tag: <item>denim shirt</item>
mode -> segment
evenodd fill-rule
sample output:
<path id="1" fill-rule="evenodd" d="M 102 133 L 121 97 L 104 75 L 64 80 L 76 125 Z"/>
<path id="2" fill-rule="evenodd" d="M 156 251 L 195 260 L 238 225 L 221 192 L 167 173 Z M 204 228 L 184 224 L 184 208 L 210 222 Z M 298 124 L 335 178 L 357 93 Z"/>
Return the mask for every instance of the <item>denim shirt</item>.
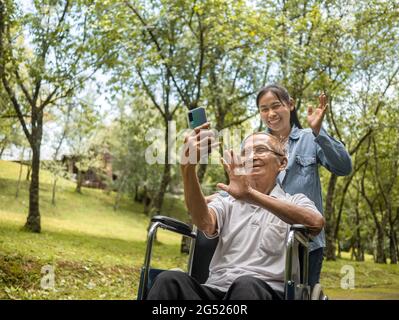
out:
<path id="1" fill-rule="evenodd" d="M 284 191 L 292 195 L 299 193 L 305 194 L 309 199 L 313 201 L 318 210 L 323 214 L 322 190 L 318 168 L 320 164 L 336 175 L 341 176 L 349 175 L 352 170 L 352 164 L 350 156 L 342 143 L 328 135 L 326 131 L 322 128 L 317 136 L 314 135 L 311 129 L 300 129 L 294 126 L 290 133 L 288 143 L 288 164 L 286 169 L 280 173 L 277 179 Z M 310 245 L 310 251 L 323 247 L 325 247 L 325 233 L 323 228 L 321 233 L 314 238 Z"/>

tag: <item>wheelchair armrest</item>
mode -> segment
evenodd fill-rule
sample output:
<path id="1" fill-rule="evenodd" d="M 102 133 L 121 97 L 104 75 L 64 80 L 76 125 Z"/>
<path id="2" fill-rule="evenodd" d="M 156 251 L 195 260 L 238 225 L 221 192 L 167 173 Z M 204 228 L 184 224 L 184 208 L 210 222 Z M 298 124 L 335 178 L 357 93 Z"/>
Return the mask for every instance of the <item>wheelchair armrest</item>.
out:
<path id="1" fill-rule="evenodd" d="M 168 229 L 190 237 L 193 237 L 192 228 L 187 224 L 176 219 L 169 217 L 157 215 L 158 216 L 154 216 L 151 220 L 152 223 L 157 222 L 161 223 L 161 228 L 163 224 Z"/>
<path id="2" fill-rule="evenodd" d="M 290 232 L 293 232 L 294 236 L 296 240 L 297 241 L 304 246 L 307 246 L 310 241 L 311 243 L 311 239 L 310 234 L 308 228 L 301 224 L 292 224 L 290 228 Z"/>
<path id="3" fill-rule="evenodd" d="M 292 230 L 296 232 L 300 232 L 304 235 L 307 236 L 309 235 L 309 231 L 304 225 L 300 224 L 293 224 L 292 226 L 291 224 L 290 230 Z"/>

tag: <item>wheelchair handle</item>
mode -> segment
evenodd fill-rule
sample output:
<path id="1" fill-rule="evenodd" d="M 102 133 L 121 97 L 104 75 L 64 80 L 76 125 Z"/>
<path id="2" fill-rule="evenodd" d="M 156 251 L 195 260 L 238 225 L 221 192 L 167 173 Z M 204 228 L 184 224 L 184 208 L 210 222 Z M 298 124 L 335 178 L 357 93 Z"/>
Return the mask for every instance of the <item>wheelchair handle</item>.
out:
<path id="1" fill-rule="evenodd" d="M 287 300 L 296 299 L 293 295 L 294 292 L 295 282 L 292 275 L 293 257 L 295 243 L 298 243 L 303 246 L 303 285 L 308 286 L 308 277 L 309 255 L 309 232 L 307 228 L 303 225 L 297 224 L 293 224 L 290 228 L 286 245 L 286 254 L 285 277 L 286 288 L 285 293 Z"/>
<path id="2" fill-rule="evenodd" d="M 159 215 L 155 215 L 151 220 L 152 223 L 160 222 L 159 227 L 187 236 L 193 238 L 196 236 L 191 227 L 187 224 L 176 219 L 169 217 Z"/>
<path id="3" fill-rule="evenodd" d="M 145 298 L 149 276 L 150 264 L 152 254 L 152 250 L 153 244 L 155 238 L 156 232 L 159 227 L 165 229 L 169 230 L 173 232 L 178 233 L 191 238 L 194 239 L 196 238 L 196 229 L 192 230 L 189 225 L 173 218 L 168 217 L 164 216 L 156 215 L 151 220 L 151 225 L 147 237 L 147 246 L 145 256 L 144 267 L 143 265 L 144 270 L 142 292 L 138 294 L 140 299 Z"/>

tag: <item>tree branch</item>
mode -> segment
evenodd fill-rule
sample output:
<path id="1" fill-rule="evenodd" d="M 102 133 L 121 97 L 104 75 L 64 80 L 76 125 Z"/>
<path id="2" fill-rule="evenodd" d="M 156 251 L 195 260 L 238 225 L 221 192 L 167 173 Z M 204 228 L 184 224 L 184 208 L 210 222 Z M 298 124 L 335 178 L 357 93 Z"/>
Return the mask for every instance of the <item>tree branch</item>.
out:
<path id="1" fill-rule="evenodd" d="M 19 86 L 24 94 L 24 95 L 28 101 L 31 107 L 34 107 L 35 105 L 33 100 L 28 91 L 24 85 L 22 79 L 20 77 L 19 73 L 17 69 L 14 70 L 15 77 L 16 75 L 17 82 Z"/>
<path id="2" fill-rule="evenodd" d="M 228 128 L 230 127 L 239 125 L 248 120 L 256 116 L 258 114 L 257 112 L 253 114 L 246 117 L 246 118 L 239 120 L 238 120 L 229 124 L 225 126 L 224 127 L 224 128 Z"/>
<path id="3" fill-rule="evenodd" d="M 352 155 L 353 155 L 367 138 L 373 131 L 374 130 L 370 128 L 363 137 L 359 139 L 358 143 L 350 150 L 349 149 L 349 154 Z"/>
<path id="4" fill-rule="evenodd" d="M 165 114 L 161 107 L 157 102 L 149 87 L 143 77 L 142 74 L 138 68 L 136 68 L 136 70 L 142 83 L 147 94 L 150 98 L 154 105 L 158 110 L 165 119 Z"/>
<path id="5" fill-rule="evenodd" d="M 31 142 L 31 134 L 28 129 L 22 111 L 21 112 L 22 109 L 14 93 L 10 87 L 4 73 L 2 73 L 2 82 L 5 89 L 12 103 L 17 114 L 17 116 L 20 122 L 24 132 L 29 142 Z"/>
<path id="6" fill-rule="evenodd" d="M 201 81 L 203 65 L 205 52 L 204 41 L 204 33 L 201 22 L 199 14 L 197 13 L 198 22 L 199 26 L 200 38 L 199 46 L 200 52 L 200 57 L 199 61 L 198 72 L 196 81 L 197 91 L 196 100 L 196 104 L 198 104 L 199 98 L 200 100 L 201 88 Z"/>
<path id="7" fill-rule="evenodd" d="M 52 98 L 57 92 L 59 88 L 57 85 L 54 89 L 41 104 L 39 107 L 39 109 L 41 112 L 44 108 L 46 106 L 50 103 Z"/>
<path id="8" fill-rule="evenodd" d="M 157 51 L 163 62 L 162 62 L 165 67 L 169 70 L 172 80 L 180 96 L 186 105 L 188 108 L 190 104 L 189 98 L 188 100 L 186 96 L 178 85 L 173 73 L 169 65 L 166 61 L 166 59 L 162 52 L 162 49 L 155 36 L 151 30 L 148 26 L 144 19 L 134 7 L 127 1 L 125 1 L 125 3 L 137 17 L 145 28 L 146 32 L 147 31 L 150 36 L 151 41 L 155 44 Z"/>

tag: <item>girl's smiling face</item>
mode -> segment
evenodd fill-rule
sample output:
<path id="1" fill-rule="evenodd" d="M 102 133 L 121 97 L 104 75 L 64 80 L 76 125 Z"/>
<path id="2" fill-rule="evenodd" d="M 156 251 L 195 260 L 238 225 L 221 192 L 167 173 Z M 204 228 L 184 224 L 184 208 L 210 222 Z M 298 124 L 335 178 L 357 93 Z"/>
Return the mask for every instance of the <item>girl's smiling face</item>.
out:
<path id="1" fill-rule="evenodd" d="M 286 131 L 291 129 L 290 121 L 290 112 L 294 109 L 294 105 L 288 105 L 281 102 L 273 93 L 269 91 L 260 98 L 259 103 L 259 109 L 262 121 L 271 131 L 277 133 Z"/>

